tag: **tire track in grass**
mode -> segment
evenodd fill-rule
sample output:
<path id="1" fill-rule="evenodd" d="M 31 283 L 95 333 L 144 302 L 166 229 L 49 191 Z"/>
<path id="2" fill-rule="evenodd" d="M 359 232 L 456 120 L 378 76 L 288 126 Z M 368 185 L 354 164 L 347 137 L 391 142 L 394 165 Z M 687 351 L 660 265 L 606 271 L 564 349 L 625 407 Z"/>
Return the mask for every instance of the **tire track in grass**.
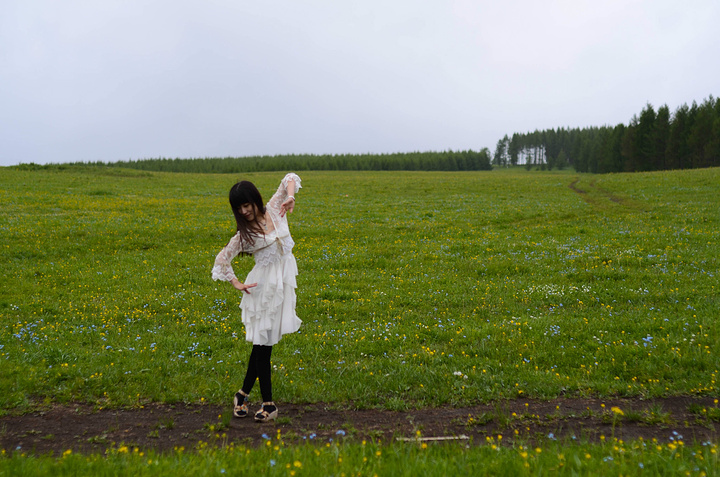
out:
<path id="1" fill-rule="evenodd" d="M 568 186 L 571 190 L 580 196 L 585 202 L 594 207 L 600 209 L 608 209 L 613 204 L 628 210 L 643 212 L 648 212 L 647 208 L 633 200 L 629 198 L 622 197 L 612 192 L 597 185 L 597 179 L 594 178 L 587 183 L 587 190 L 578 186 L 581 177 L 575 177 Z"/>

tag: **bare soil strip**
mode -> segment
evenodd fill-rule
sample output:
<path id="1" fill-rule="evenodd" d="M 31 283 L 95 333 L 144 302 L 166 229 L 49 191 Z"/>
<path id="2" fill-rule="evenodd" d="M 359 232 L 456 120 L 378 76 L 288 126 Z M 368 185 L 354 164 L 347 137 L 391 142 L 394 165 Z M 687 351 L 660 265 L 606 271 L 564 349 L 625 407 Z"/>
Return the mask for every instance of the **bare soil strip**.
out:
<path id="1" fill-rule="evenodd" d="M 462 437 L 449 442 L 484 444 L 491 438 L 504 444 L 520 440 L 535 445 L 548 440 L 583 441 L 618 438 L 626 441 L 639 438 L 668 442 L 682 440 L 687 443 L 717 441 L 720 424 L 705 417 L 702 410 L 717 406 L 712 397 L 675 397 L 654 400 L 625 399 L 557 399 L 548 401 L 513 400 L 460 408 L 427 408 L 398 412 L 383 410 L 356 410 L 324 403 L 302 405 L 279 402 L 280 420 L 272 423 L 255 423 L 251 416 L 243 419 L 230 418 L 231 408 L 212 405 L 184 405 L 153 404 L 127 409 L 98 409 L 86 404 L 52 406 L 30 413 L 0 417 L 0 447 L 8 453 L 45 454 L 59 455 L 68 450 L 86 453 L 104 453 L 106 449 L 120 446 L 165 452 L 180 448 L 191 451 L 201 442 L 216 446 L 239 445 L 257 446 L 280 433 L 285 442 L 325 442 L 353 439 L 379 440 L 385 442 L 397 439 L 418 437 L 418 430 L 423 438 Z"/>

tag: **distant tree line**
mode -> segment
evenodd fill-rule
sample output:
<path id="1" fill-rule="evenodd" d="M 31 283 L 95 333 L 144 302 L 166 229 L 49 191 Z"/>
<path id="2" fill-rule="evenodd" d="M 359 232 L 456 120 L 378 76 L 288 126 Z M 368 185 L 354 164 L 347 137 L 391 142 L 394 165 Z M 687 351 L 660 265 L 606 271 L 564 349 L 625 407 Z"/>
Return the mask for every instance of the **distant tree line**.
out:
<path id="1" fill-rule="evenodd" d="M 486 147 L 478 151 L 469 150 L 463 151 L 421 152 L 381 154 L 299 155 L 294 154 L 288 155 L 216 158 L 173 159 L 165 158 L 120 161 L 108 164 L 102 163 L 81 163 L 87 165 L 103 165 L 154 171 L 197 173 L 225 173 L 300 170 L 407 170 L 430 171 L 459 171 L 492 170 L 490 152 Z"/>
<path id="2" fill-rule="evenodd" d="M 524 164 L 526 168 L 552 169 L 573 166 L 577 171 L 598 173 L 646 171 L 711 167 L 720 166 L 720 100 L 711 96 L 701 104 L 683 105 L 671 114 L 666 104 L 656 110 L 648 103 L 639 116 L 634 116 L 628 125 L 607 126 L 578 129 L 552 129 L 522 134 L 516 133 L 510 138 L 506 136 L 498 142 L 493 157 L 493 164 L 500 166 Z"/>

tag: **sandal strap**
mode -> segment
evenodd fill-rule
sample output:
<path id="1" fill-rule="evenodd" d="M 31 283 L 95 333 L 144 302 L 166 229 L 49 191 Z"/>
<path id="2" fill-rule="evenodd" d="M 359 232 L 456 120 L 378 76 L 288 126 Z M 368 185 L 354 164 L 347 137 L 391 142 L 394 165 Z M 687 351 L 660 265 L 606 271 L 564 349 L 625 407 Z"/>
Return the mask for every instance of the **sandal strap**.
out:
<path id="1" fill-rule="evenodd" d="M 247 404 L 249 401 L 248 397 L 239 392 L 235 396 L 235 403 L 233 411 L 236 417 L 241 417 L 245 416 L 249 413 L 249 409 Z"/>
<path id="2" fill-rule="evenodd" d="M 269 419 L 272 414 L 276 414 L 278 409 L 274 402 L 263 402 L 260 409 L 255 415 L 256 420 L 260 420 L 265 421 Z M 270 411 L 265 410 L 266 406 L 274 408 Z"/>

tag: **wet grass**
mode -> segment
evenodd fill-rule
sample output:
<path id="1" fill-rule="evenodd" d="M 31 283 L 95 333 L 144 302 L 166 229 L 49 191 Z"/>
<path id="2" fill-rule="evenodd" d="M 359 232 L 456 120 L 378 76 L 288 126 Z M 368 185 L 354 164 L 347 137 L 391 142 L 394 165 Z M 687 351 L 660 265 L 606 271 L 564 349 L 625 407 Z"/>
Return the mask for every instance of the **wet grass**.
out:
<path id="1" fill-rule="evenodd" d="M 718 395 L 717 262 L 719 169 L 641 174 L 596 176 L 512 171 L 468 173 L 304 173 L 297 209 L 291 220 L 299 266 L 298 313 L 304 322 L 301 332 L 285 338 L 273 351 L 276 395 L 297 402 L 352 400 L 358 406 L 399 407 L 472 403 L 512 397 Z M 214 256 L 232 235 L 233 224 L 225 194 L 237 176 L 152 174 L 128 177 L 99 175 L 92 168 L 55 171 L 1 171 L 0 259 L 5 264 L 0 305 L 1 408 L 19 408 L 41 398 L 125 406 L 147 401 L 224 402 L 240 384 L 249 350 L 239 318 L 239 297 L 229 285 L 209 279 Z M 267 197 L 275 190 L 280 174 L 248 174 Z M 251 270 L 251 257 L 235 262 L 239 277 Z"/>
<path id="2" fill-rule="evenodd" d="M 389 173 L 306 172 L 291 223 L 299 266 L 298 313 L 304 322 L 301 332 L 284 338 L 273 353 L 275 395 L 283 401 L 345 403 L 401 410 L 411 407 L 459 405 L 510 398 L 718 395 L 718 258 L 720 169 L 592 176 L 569 172 Z M 214 256 L 232 235 L 233 223 L 225 196 L 237 175 L 107 174 L 92 168 L 27 171 L 0 169 L 0 257 L 5 271 L 0 278 L 0 412 L 30 409 L 34 402 L 88 402 L 103 407 L 139 405 L 150 401 L 227 403 L 241 382 L 249 350 L 239 318 L 239 297 L 229 285 L 209 279 Z M 264 448 L 210 448 L 159 456 L 116 445 L 106 456 L 25 457 L 20 453 L 0 458 L 0 470 L 15 475 L 135 472 L 216 474 L 240 468 L 274 474 L 341 473 L 367 475 L 446 475 L 462 468 L 493 475 L 676 473 L 717 474 L 717 443 L 548 443 L 536 449 L 489 442 L 484 446 L 370 442 L 286 447 L 278 436 Z M 608 421 L 662 423 L 667 416 L 660 410 L 644 414 L 607 412 Z M 247 174 L 269 199 L 281 174 Z M 716 408 L 697 409 L 698 419 L 717 423 Z M 240 277 L 251 269 L 251 258 L 235 262 Z M 513 419 L 500 412 L 473 419 Z"/>

